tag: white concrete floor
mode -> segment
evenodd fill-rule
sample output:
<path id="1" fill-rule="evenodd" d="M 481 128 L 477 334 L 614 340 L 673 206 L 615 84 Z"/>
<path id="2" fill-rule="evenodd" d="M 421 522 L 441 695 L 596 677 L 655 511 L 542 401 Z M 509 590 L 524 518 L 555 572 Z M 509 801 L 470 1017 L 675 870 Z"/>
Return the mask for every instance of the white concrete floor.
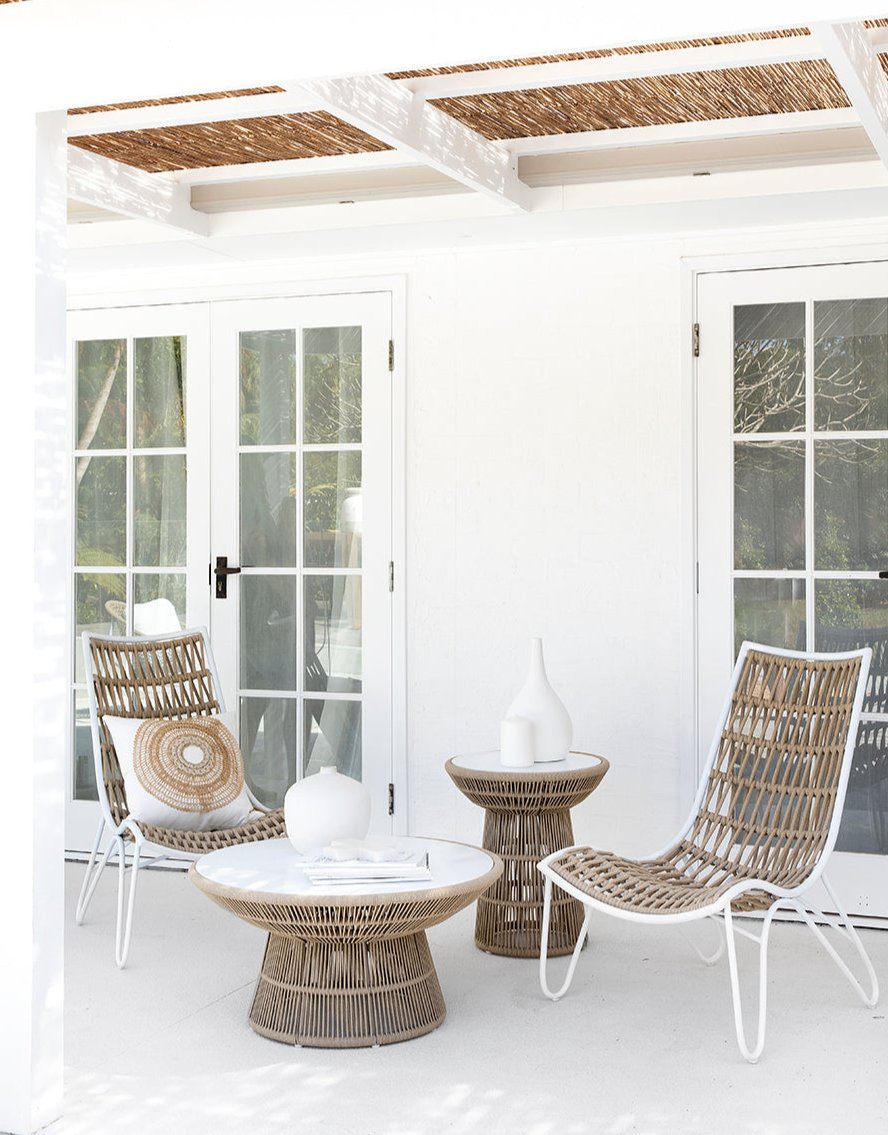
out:
<path id="1" fill-rule="evenodd" d="M 121 973 L 113 963 L 114 877 L 103 878 L 84 926 L 76 928 L 71 914 L 84 867 L 69 863 L 66 999 L 67 1077 L 65 1117 L 51 1129 L 55 1135 L 187 1135 L 298 1132 L 302 1135 L 644 1135 L 884 1135 L 888 1127 L 888 1008 L 864 1009 L 804 926 L 779 924 L 772 934 L 768 1044 L 758 1066 L 745 1064 L 735 1046 L 726 964 L 701 966 L 680 932 L 599 919 L 570 994 L 557 1005 L 543 999 L 537 985 L 536 962 L 483 955 L 472 945 L 473 909 L 464 912 L 428 933 L 449 1012 L 441 1029 L 414 1041 L 380 1048 L 338 1051 L 291 1048 L 260 1038 L 249 1029 L 247 1016 L 264 936 L 206 900 L 182 874 L 154 871 L 142 875 L 130 965 Z M 864 937 L 884 987 L 888 990 L 888 931 L 867 931 Z M 750 979 L 756 966 L 751 942 L 740 953 Z"/>

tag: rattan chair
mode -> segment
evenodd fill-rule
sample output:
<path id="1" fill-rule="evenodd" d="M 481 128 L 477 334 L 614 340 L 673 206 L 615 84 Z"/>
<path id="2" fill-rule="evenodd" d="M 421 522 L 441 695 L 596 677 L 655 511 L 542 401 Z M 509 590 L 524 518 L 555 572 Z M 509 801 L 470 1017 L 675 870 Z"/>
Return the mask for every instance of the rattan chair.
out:
<path id="1" fill-rule="evenodd" d="M 836 840 L 869 672 L 871 651 L 808 655 L 743 643 L 734 672 L 731 688 L 689 820 L 672 844 L 650 859 L 634 860 L 580 846 L 558 850 L 538 864 L 545 878 L 540 983 L 544 994 L 556 1002 L 570 986 L 592 914 L 596 911 L 634 922 L 663 925 L 715 918 L 724 927 L 724 940 L 710 957 L 694 946 L 703 961 L 714 964 L 727 946 L 737 1041 L 744 1058 L 755 1063 L 764 1047 L 768 941 L 773 916 L 782 908 L 798 913 L 806 922 L 868 1007 L 877 1004 L 878 980 L 861 941 L 825 876 L 824 868 Z M 585 918 L 562 986 L 553 993 L 547 981 L 547 946 L 553 886 L 558 886 L 585 905 Z M 758 1025 L 754 1046 L 747 1042 L 740 998 L 735 933 L 759 943 Z M 864 989 L 820 927 L 830 924 L 856 949 L 868 976 L 869 990 Z M 801 898 L 820 879 L 839 917 L 825 914 Z M 735 924 L 734 915 L 761 913 L 760 934 Z"/>
<path id="2" fill-rule="evenodd" d="M 285 835 L 282 809 L 270 811 L 250 794 L 250 799 L 260 816 L 237 828 L 196 832 L 157 827 L 135 821 L 128 813 L 123 779 L 105 716 L 182 719 L 224 712 L 223 699 L 206 632 L 203 628 L 172 635 L 133 638 L 95 635 L 85 632 L 82 637 L 89 699 L 96 777 L 101 817 L 75 912 L 76 923 L 81 924 L 103 869 L 116 854 L 119 861 L 116 943 L 116 965 L 124 967 L 129 953 L 138 870 L 148 862 L 140 857 L 147 844 L 152 854 L 150 864 L 167 857 L 192 859 L 218 848 L 246 842 L 275 838 Z M 127 848 L 131 849 L 130 864 L 127 868 Z"/>

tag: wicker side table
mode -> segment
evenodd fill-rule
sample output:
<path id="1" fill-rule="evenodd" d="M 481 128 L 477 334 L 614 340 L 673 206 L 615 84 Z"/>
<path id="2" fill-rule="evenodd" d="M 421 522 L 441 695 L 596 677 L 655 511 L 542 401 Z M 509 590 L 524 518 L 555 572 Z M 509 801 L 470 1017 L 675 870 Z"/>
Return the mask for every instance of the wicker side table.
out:
<path id="1" fill-rule="evenodd" d="M 544 882 L 536 864 L 549 853 L 574 844 L 570 809 L 588 796 L 598 785 L 610 766 L 607 759 L 586 753 L 571 753 L 566 760 L 519 770 L 502 766 L 497 752 L 454 757 L 444 765 L 453 782 L 468 799 L 485 809 L 483 847 L 504 859 L 504 872 L 490 890 L 478 900 L 474 943 L 483 951 L 511 957 L 536 957 L 540 956 Z M 550 925 L 548 956 L 571 954 L 583 922 L 583 905 L 561 891 L 553 896 Z"/>
<path id="2" fill-rule="evenodd" d="M 263 1036 L 286 1043 L 315 1047 L 346 1048 L 387 1044 L 418 1037 L 438 1027 L 445 1018 L 445 1005 L 425 931 L 469 905 L 501 875 L 502 865 L 497 857 L 471 846 L 443 841 L 406 839 L 397 841 L 430 850 L 431 881 L 342 885 L 327 889 L 311 885 L 301 868 L 302 860 L 286 839 L 222 849 L 193 863 L 188 874 L 194 884 L 220 906 L 269 934 L 249 1019 L 252 1028 Z"/>

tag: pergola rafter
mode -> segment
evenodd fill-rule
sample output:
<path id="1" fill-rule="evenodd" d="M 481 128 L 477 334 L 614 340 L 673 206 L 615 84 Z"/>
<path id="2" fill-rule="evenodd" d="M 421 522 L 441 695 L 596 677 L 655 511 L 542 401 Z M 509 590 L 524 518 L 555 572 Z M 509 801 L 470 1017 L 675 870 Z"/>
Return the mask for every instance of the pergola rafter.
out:
<path id="1" fill-rule="evenodd" d="M 490 142 L 392 80 L 381 76 L 364 76 L 354 78 L 317 81 L 294 85 L 293 89 L 303 90 L 319 100 L 325 109 L 399 151 L 413 156 L 469 187 L 506 204 L 525 210 L 530 208 L 531 190 L 518 178 L 515 159 L 503 146 Z"/>
<path id="2" fill-rule="evenodd" d="M 835 73 L 880 159 L 888 168 L 888 80 L 866 28 L 860 23 L 815 23 L 812 30 Z"/>

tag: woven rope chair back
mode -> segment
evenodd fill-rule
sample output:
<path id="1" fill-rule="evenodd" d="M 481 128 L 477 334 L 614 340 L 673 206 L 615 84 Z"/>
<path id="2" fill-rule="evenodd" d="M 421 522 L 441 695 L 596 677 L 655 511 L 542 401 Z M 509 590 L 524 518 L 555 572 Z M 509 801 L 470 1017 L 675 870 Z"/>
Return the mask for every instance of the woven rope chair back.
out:
<path id="1" fill-rule="evenodd" d="M 203 634 L 197 631 L 162 639 L 133 639 L 89 638 L 101 749 L 102 776 L 113 820 L 119 824 L 128 814 L 122 776 L 114 747 L 104 721 L 105 716 L 177 719 L 208 715 L 219 711 L 221 707 L 215 691 L 209 649 Z"/>
<path id="2" fill-rule="evenodd" d="M 779 656 L 750 649 L 740 672 L 717 752 L 695 821 L 681 846 L 686 867 L 698 882 L 715 885 L 728 877 L 757 877 L 789 888 L 806 880 L 827 847 L 834 810 L 841 805 L 843 761 L 862 658 L 819 660 Z"/>

